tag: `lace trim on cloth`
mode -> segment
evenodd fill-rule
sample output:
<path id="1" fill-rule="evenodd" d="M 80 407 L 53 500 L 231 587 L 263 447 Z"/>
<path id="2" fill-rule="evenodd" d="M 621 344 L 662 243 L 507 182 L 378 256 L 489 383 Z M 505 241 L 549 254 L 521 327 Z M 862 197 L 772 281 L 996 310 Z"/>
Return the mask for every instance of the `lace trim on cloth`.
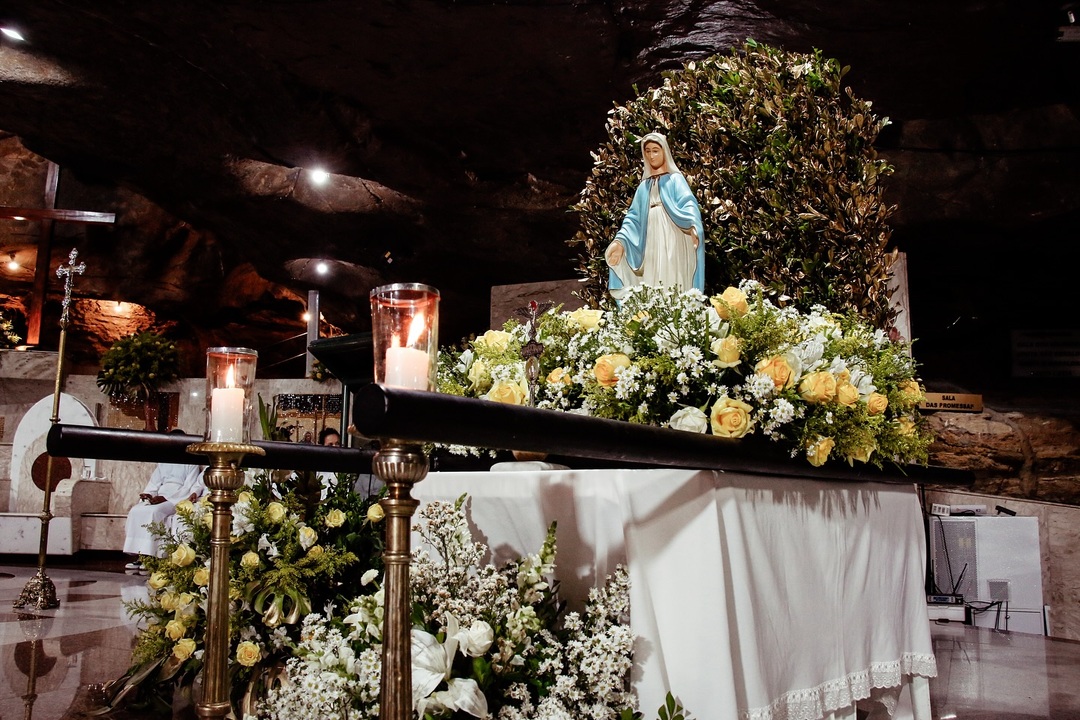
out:
<path id="1" fill-rule="evenodd" d="M 740 711 L 740 717 L 744 720 L 814 720 L 836 710 L 850 706 L 858 700 L 880 695 L 872 692 L 875 688 L 891 688 L 901 686 L 905 676 L 935 677 L 937 673 L 936 659 L 933 654 L 904 653 L 899 660 L 874 663 L 867 669 L 851 673 L 842 678 L 828 681 L 816 687 L 788 692 L 767 706 Z M 895 696 L 890 703 L 886 696 L 880 698 L 891 715 L 895 707 Z"/>

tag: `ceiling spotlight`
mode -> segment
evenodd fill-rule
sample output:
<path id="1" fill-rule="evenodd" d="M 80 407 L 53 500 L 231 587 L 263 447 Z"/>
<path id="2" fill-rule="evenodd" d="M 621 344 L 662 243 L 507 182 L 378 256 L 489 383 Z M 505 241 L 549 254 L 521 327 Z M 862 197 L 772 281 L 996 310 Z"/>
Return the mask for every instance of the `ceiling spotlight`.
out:
<path id="1" fill-rule="evenodd" d="M 6 264 L 9 271 L 17 271 L 20 267 L 20 265 L 16 259 L 13 252 L 9 254 L 9 260 Z"/>
<path id="2" fill-rule="evenodd" d="M 25 37 L 16 29 L 9 27 L 0 27 L 0 33 L 13 40 L 20 42 L 25 42 Z"/>
<path id="3" fill-rule="evenodd" d="M 316 185 L 323 185 L 329 180 L 329 173 L 323 169 L 317 168 L 309 171 L 311 182 Z"/>
<path id="4" fill-rule="evenodd" d="M 302 319 L 305 323 L 309 321 L 311 317 L 310 313 L 305 311 L 302 315 Z"/>
<path id="5" fill-rule="evenodd" d="M 316 272 L 321 275 L 327 274 L 329 270 L 329 267 L 327 263 L 321 260 L 316 266 Z"/>

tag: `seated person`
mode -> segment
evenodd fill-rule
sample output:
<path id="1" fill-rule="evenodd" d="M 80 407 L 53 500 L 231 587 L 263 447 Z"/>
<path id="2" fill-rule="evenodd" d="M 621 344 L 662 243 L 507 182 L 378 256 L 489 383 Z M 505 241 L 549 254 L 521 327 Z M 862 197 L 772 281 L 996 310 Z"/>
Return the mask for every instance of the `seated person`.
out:
<path id="1" fill-rule="evenodd" d="M 160 541 L 151 534 L 147 527 L 151 523 L 167 521 L 174 514 L 176 504 L 184 499 L 197 500 L 206 490 L 203 480 L 203 465 L 159 464 L 152 474 L 137 503 L 129 512 L 126 524 L 126 537 L 123 549 L 125 553 L 141 556 L 159 556 Z M 134 561 L 124 566 L 127 572 L 139 572 L 143 567 L 137 556 Z"/>
<path id="2" fill-rule="evenodd" d="M 325 427 L 319 434 L 319 445 L 326 446 L 341 447 L 341 436 L 338 430 L 332 427 Z"/>

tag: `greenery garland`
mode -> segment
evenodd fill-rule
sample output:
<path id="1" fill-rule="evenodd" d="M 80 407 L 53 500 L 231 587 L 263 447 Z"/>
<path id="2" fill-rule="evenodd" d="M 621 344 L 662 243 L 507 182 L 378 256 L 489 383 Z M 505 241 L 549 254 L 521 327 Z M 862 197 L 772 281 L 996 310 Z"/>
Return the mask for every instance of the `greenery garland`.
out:
<path id="1" fill-rule="evenodd" d="M 872 146 L 888 119 L 874 116 L 870 103 L 858 99 L 840 83 L 848 69 L 818 53 L 800 54 L 773 48 L 749 40 L 739 52 L 689 63 L 680 71 L 665 73 L 662 85 L 611 111 L 607 124 L 608 141 L 593 153 L 595 167 L 573 210 L 580 216 L 581 229 L 568 244 L 581 246 L 579 272 L 586 280 L 580 295 L 592 307 L 610 307 L 604 251 L 615 235 L 641 177 L 640 137 L 655 130 L 666 134 L 677 162 L 701 205 L 706 237 L 706 294 L 716 293 L 745 279 L 758 280 L 773 299 L 790 302 L 803 311 L 818 303 L 836 312 L 853 310 L 877 327 L 888 327 L 895 314 L 889 307 L 887 284 L 893 255 L 886 251 L 891 232 L 887 222 L 894 208 L 885 205 L 880 179 L 893 171 Z"/>

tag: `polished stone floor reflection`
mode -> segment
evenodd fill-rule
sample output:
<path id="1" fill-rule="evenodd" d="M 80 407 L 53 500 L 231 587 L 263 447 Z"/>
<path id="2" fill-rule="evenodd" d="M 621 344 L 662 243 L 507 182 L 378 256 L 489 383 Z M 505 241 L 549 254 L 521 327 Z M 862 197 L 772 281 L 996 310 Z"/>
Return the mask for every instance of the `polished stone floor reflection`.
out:
<path id="1" fill-rule="evenodd" d="M 73 720 L 85 718 L 84 711 L 93 706 L 89 686 L 117 678 L 127 670 L 136 629 L 123 611 L 122 600 L 133 600 L 145 594 L 145 578 L 122 573 L 123 557 L 93 563 L 86 569 L 69 566 L 48 570 L 62 605 L 57 610 L 11 609 L 34 569 L 30 566 L 0 565 L 0 720 Z M 952 624 L 931 626 L 940 675 L 931 682 L 933 720 L 1080 720 L 1080 643 Z M 726 720 L 721 718 L 694 718 L 698 720 Z"/>

